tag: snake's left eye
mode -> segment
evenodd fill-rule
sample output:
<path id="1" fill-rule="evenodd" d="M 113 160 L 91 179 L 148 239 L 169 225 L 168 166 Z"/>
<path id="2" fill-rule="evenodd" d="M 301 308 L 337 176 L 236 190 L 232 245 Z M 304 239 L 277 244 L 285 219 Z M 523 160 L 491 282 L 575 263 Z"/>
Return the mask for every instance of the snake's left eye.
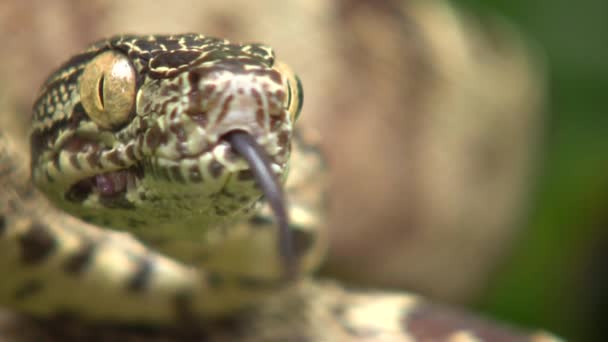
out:
<path id="1" fill-rule="evenodd" d="M 106 51 L 93 58 L 85 68 L 80 79 L 80 94 L 81 102 L 86 112 L 93 121 L 103 128 L 112 128 L 120 125 L 127 121 L 134 105 L 136 89 L 136 77 L 134 68 L 126 56 L 116 51 Z"/>

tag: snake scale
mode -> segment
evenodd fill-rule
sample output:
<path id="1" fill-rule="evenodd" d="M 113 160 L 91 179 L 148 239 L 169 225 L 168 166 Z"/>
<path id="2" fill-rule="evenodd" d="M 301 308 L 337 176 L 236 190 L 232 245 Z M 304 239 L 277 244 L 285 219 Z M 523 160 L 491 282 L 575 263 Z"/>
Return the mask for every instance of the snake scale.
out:
<path id="1" fill-rule="evenodd" d="M 548 341 L 554 338 L 541 332 L 530 336 L 430 304 L 413 295 L 401 293 L 351 291 L 329 282 L 308 280 L 305 275 L 319 264 L 324 248 L 324 166 L 315 129 L 296 123 L 303 101 L 302 85 L 287 66 L 275 60 L 274 51 L 261 44 L 234 44 L 222 39 L 188 34 L 168 36 L 119 36 L 99 42 L 69 60 L 47 79 L 35 104 L 30 145 L 13 118 L 2 116 L 0 155 L 0 185 L 4 190 L 0 203 L 0 272 L 4 280 L 0 286 L 1 304 L 35 316 L 73 316 L 93 321 L 157 324 L 214 322 L 215 318 L 235 315 L 239 320 L 228 327 L 209 325 L 209 339 L 278 340 L 530 340 Z M 33 181 L 55 204 L 51 204 L 30 181 L 30 168 Z M 113 331 L 122 339 L 132 336 Z M 284 181 L 285 200 L 279 184 Z"/>

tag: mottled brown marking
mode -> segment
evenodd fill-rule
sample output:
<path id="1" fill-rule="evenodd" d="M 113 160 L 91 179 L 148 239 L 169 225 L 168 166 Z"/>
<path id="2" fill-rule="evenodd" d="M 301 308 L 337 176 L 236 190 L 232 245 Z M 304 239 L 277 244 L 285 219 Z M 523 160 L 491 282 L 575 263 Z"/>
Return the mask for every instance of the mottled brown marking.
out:
<path id="1" fill-rule="evenodd" d="M 121 159 L 121 155 L 119 151 L 115 149 L 110 152 L 106 154 L 106 158 L 112 163 L 117 166 L 121 167 L 125 167 L 127 166 L 123 160 Z"/>
<path id="2" fill-rule="evenodd" d="M 171 120 L 175 120 L 177 118 L 178 112 L 178 108 L 173 108 L 169 115 L 169 116 Z"/>
<path id="3" fill-rule="evenodd" d="M 256 110 L 256 122 L 262 127 L 264 127 L 265 121 L 265 114 L 263 109 L 261 108 L 260 108 Z"/>
<path id="4" fill-rule="evenodd" d="M 217 122 L 221 122 L 225 117 L 227 114 L 230 107 L 230 105 L 234 98 L 234 95 L 230 94 L 232 95 L 227 96 L 222 105 L 222 108 L 217 120 Z"/>
<path id="5" fill-rule="evenodd" d="M 81 169 L 81 166 L 76 154 L 70 154 L 69 159 L 69 161 L 73 168 L 79 170 Z"/>
<path id="6" fill-rule="evenodd" d="M 101 150 L 98 146 L 94 145 L 96 146 L 92 146 L 91 150 L 88 152 L 86 158 L 85 158 L 87 162 L 91 168 L 100 168 L 102 167 L 101 162 Z"/>
<path id="7" fill-rule="evenodd" d="M 276 90 L 275 95 L 275 97 L 279 100 L 277 101 L 283 102 L 285 100 L 286 94 L 283 90 L 279 89 L 280 90 Z"/>
<path id="8" fill-rule="evenodd" d="M 21 249 L 21 261 L 28 265 L 35 265 L 40 263 L 50 256 L 56 248 L 56 241 L 54 237 L 46 226 L 39 223 L 33 223 L 25 233 L 19 237 L 19 242 Z"/>
<path id="9" fill-rule="evenodd" d="M 178 141 L 183 142 L 187 140 L 187 135 L 184 128 L 182 124 L 176 123 L 172 123 L 169 127 L 169 129 L 176 137 Z"/>
<path id="10" fill-rule="evenodd" d="M 155 149 L 160 145 L 162 140 L 163 140 L 163 134 L 160 128 L 156 125 L 155 124 L 148 132 L 145 137 L 146 145 L 150 150 L 154 150 Z"/>
<path id="11" fill-rule="evenodd" d="M 290 136 L 289 132 L 285 131 L 282 131 L 282 132 L 278 134 L 278 144 L 283 147 L 288 145 Z"/>
<path id="12" fill-rule="evenodd" d="M 254 98 L 258 107 L 262 107 L 263 105 L 262 97 L 258 90 L 254 88 L 251 88 L 250 91 L 251 94 Z"/>

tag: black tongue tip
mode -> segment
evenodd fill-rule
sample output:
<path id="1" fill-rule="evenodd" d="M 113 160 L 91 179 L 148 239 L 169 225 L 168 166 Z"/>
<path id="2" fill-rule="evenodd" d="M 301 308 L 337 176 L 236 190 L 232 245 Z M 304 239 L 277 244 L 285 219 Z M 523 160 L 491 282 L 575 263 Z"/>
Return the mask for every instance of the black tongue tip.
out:
<path id="1" fill-rule="evenodd" d="M 287 280 L 291 280 L 295 278 L 297 274 L 297 262 L 293 247 L 293 240 L 291 232 L 289 228 L 289 218 L 287 210 L 286 201 L 282 186 L 272 170 L 271 163 L 266 153 L 249 133 L 242 131 L 235 131 L 228 133 L 225 137 L 226 140 L 237 153 L 247 161 L 256 181 L 273 211 L 278 223 L 279 231 L 279 251 L 283 260 L 283 277 Z"/>

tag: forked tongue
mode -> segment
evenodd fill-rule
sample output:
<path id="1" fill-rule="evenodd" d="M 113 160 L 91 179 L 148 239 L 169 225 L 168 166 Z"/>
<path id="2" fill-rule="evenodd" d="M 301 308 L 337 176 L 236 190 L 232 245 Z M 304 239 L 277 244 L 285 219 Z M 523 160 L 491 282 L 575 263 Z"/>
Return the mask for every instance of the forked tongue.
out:
<path id="1" fill-rule="evenodd" d="M 279 231 L 279 250 L 283 262 L 284 276 L 287 280 L 291 280 L 296 275 L 297 267 L 297 262 L 294 254 L 292 236 L 290 229 L 285 196 L 281 184 L 273 172 L 271 167 L 271 163 L 266 153 L 249 133 L 242 131 L 232 131 L 225 136 L 226 141 L 230 144 L 233 150 L 246 160 L 252 173 L 257 183 L 273 211 L 278 223 Z"/>

